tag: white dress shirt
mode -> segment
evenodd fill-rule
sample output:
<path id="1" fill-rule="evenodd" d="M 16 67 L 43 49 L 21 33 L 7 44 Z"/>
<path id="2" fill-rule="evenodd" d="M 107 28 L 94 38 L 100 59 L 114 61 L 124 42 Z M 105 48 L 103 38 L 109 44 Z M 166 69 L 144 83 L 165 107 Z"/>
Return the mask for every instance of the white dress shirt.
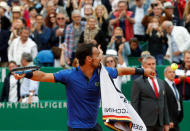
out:
<path id="1" fill-rule="evenodd" d="M 154 80 L 159 94 L 159 89 L 160 91 L 159 87 L 158 82 L 156 77 L 153 78 Z M 150 84 L 154 92 L 155 92 L 154 89 L 154 87 L 151 79 L 148 77 L 148 81 Z"/>
<path id="2" fill-rule="evenodd" d="M 17 83 L 18 79 L 17 81 L 13 75 L 11 75 L 10 78 L 10 83 L 9 94 L 9 98 L 8 102 L 17 102 L 18 101 L 17 90 L 18 86 L 17 88 Z"/>
<path id="3" fill-rule="evenodd" d="M 134 34 L 137 35 L 144 35 L 145 34 L 145 30 L 144 27 L 141 22 L 142 22 L 142 20 L 144 17 L 144 10 L 142 6 L 142 8 L 136 7 L 135 18 L 134 16 L 135 22 L 135 24 L 133 26 Z"/>
<path id="4" fill-rule="evenodd" d="M 179 99 L 176 98 L 175 90 L 174 89 L 172 84 L 174 83 L 175 84 L 174 82 L 169 80 L 170 79 L 165 78 L 165 80 L 169 85 L 169 86 L 172 90 L 176 99 L 178 106 L 178 111 L 181 111 L 181 108 Z M 176 87 L 176 92 L 178 96 L 180 96 L 178 91 Z"/>

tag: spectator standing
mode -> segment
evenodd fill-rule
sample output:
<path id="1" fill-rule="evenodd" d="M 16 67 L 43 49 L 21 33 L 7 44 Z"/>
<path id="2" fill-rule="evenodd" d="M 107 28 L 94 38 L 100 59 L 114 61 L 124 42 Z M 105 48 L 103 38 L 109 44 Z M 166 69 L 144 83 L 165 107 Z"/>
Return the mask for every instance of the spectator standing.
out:
<path id="1" fill-rule="evenodd" d="M 35 29 L 32 35 L 32 39 L 34 40 L 37 45 L 38 49 L 38 51 L 49 49 L 51 48 L 50 45 L 51 34 L 51 30 L 47 27 L 44 24 L 44 20 L 42 15 L 37 15 L 36 18 L 36 24 Z"/>
<path id="2" fill-rule="evenodd" d="M 21 18 L 22 17 L 21 12 L 21 7 L 19 6 L 13 6 L 12 9 L 12 17 L 11 21 L 12 23 L 16 20 Z"/>
<path id="3" fill-rule="evenodd" d="M 190 70 L 190 50 L 186 50 L 184 53 L 184 64 L 180 65 L 178 69 L 180 70 L 184 70 L 184 75 L 180 75 L 176 74 L 175 82 L 181 96 L 182 96 L 183 100 L 190 100 L 190 87 L 189 89 L 190 83 L 190 75 L 186 75 L 186 72 Z"/>
<path id="4" fill-rule="evenodd" d="M 164 5 L 164 14 L 167 18 L 167 20 L 172 21 L 173 25 L 178 26 L 182 26 L 183 25 L 179 17 L 175 16 L 174 11 L 174 7 L 171 2 L 165 2 Z"/>
<path id="5" fill-rule="evenodd" d="M 30 27 L 31 33 L 33 33 L 35 29 L 36 20 L 37 10 L 35 7 L 30 7 L 29 9 L 29 13 Z"/>
<path id="6" fill-rule="evenodd" d="M 164 21 L 162 25 L 162 29 L 167 32 L 168 36 L 167 34 L 168 40 L 168 48 L 166 54 L 167 59 L 171 61 L 171 62 L 180 63 L 181 63 L 182 60 L 183 62 L 183 55 L 184 51 L 190 48 L 190 35 L 186 29 L 187 28 L 185 28 L 181 26 L 174 26 L 171 21 Z"/>
<path id="7" fill-rule="evenodd" d="M 56 19 L 56 15 L 58 15 L 54 12 L 53 12 L 49 14 L 48 14 L 45 19 L 45 26 L 46 26 L 51 29 L 56 27 L 57 26 Z"/>
<path id="8" fill-rule="evenodd" d="M 7 18 L 5 14 L 8 9 L 8 6 L 6 2 L 2 1 L 0 3 L 0 17 L 1 25 L 1 29 L 5 30 L 9 30 L 11 26 L 11 23 L 9 19 Z"/>
<path id="9" fill-rule="evenodd" d="M 21 65 L 21 57 L 24 52 L 29 53 L 31 54 L 33 59 L 36 57 L 38 50 L 37 52 L 37 47 L 36 43 L 29 38 L 29 29 L 27 28 L 23 28 L 21 31 L 20 37 L 17 38 L 13 40 L 12 44 L 10 46 L 8 52 L 8 57 L 9 61 L 14 61 L 18 64 L 16 65 Z"/>
<path id="10" fill-rule="evenodd" d="M 11 73 L 12 69 L 16 68 L 17 66 L 16 62 L 12 61 L 11 60 L 8 64 L 8 68 L 10 72 L 9 73 L 6 77 L 3 84 L 2 92 L 0 100 L 0 102 L 18 102 L 20 98 L 20 80 L 16 80 L 14 76 Z"/>
<path id="11" fill-rule="evenodd" d="M 93 43 L 95 45 L 101 45 L 101 47 L 105 55 L 105 53 L 107 48 L 107 44 L 105 40 L 105 36 L 103 32 L 99 29 L 97 20 L 95 16 L 89 16 L 87 20 L 87 22 L 85 26 L 85 28 L 81 35 L 79 40 L 79 44 L 88 43 Z"/>
<path id="12" fill-rule="evenodd" d="M 142 2 L 145 2 L 142 0 L 136 0 L 135 2 L 137 3 L 130 9 L 132 10 L 134 14 L 133 15 L 135 22 L 133 26 L 134 36 L 140 41 L 144 41 L 145 39 L 144 40 L 145 32 L 145 28 L 142 24 L 142 22 L 141 24 L 142 20 L 147 13 L 147 11 L 149 6 L 148 2 L 147 4 Z"/>
<path id="13" fill-rule="evenodd" d="M 109 42 L 108 29 L 109 22 L 108 21 L 108 17 L 107 8 L 106 10 L 105 6 L 101 5 L 98 5 L 94 10 L 94 16 L 97 18 L 99 27 L 105 35 L 106 37 L 106 42 L 108 43 Z"/>
<path id="14" fill-rule="evenodd" d="M 80 11 L 78 10 L 74 10 L 72 13 L 72 18 L 73 22 L 67 26 L 65 34 L 65 44 L 67 45 L 66 48 L 66 56 L 69 60 L 69 63 L 72 63 L 75 57 L 76 50 L 78 45 L 79 41 L 81 35 L 84 30 L 85 26 L 86 23 L 82 21 L 81 22 L 81 18 Z"/>
<path id="15" fill-rule="evenodd" d="M 127 66 L 128 64 L 128 57 L 131 53 L 129 43 L 127 42 L 126 41 L 124 37 L 122 29 L 120 27 L 116 27 L 116 30 L 115 28 L 114 33 L 108 46 L 108 49 L 114 49 L 117 53 L 121 44 L 122 45 L 124 46 L 122 51 L 122 55 L 124 60 Z"/>
<path id="16" fill-rule="evenodd" d="M 182 98 L 178 91 L 178 90 L 175 83 L 174 84 L 175 75 L 175 71 L 171 69 L 171 67 L 169 66 L 165 68 L 164 74 L 165 78 L 165 82 L 166 86 L 165 87 L 166 91 L 167 101 L 169 116 L 170 124 L 169 122 L 170 130 L 168 131 L 177 131 L 181 130 L 179 128 L 179 123 L 182 121 L 183 117 L 183 111 Z"/>
<path id="17" fill-rule="evenodd" d="M 10 37 L 8 43 L 9 45 L 9 47 L 14 39 L 19 37 L 20 35 L 21 29 L 26 26 L 26 24 L 25 20 L 20 18 L 20 19 L 15 20 L 12 24 L 11 31 L 10 29 L 11 32 Z"/>
<path id="18" fill-rule="evenodd" d="M 161 30 L 159 22 L 159 18 L 157 17 L 152 17 L 151 21 L 148 26 L 146 33 L 146 37 L 148 41 L 148 50 L 151 54 L 152 55 L 156 58 L 156 61 L 158 65 L 163 65 L 164 59 L 164 57 L 166 53 L 168 46 L 167 41 L 167 37 L 165 33 Z"/>
<path id="19" fill-rule="evenodd" d="M 56 27 L 52 29 L 51 40 L 51 47 L 55 46 L 60 47 L 60 45 L 64 43 L 65 38 L 65 34 L 66 28 L 65 24 L 66 20 L 65 22 L 65 17 L 63 13 L 58 13 L 56 16 L 57 27 Z"/>
<path id="20" fill-rule="evenodd" d="M 0 67 L 7 67 L 8 61 L 8 45 L 9 47 L 8 42 L 10 35 L 10 31 L 8 30 L 1 29 L 0 32 Z"/>
<path id="21" fill-rule="evenodd" d="M 82 16 L 82 21 L 86 21 L 89 16 L 93 15 L 93 10 L 92 5 L 88 4 L 85 4 L 84 9 L 84 16 Z"/>
<path id="22" fill-rule="evenodd" d="M 120 27 L 121 27 L 124 33 L 124 36 L 127 42 L 128 40 L 129 42 L 130 38 L 134 37 L 133 29 L 133 25 L 135 22 L 134 18 L 132 18 L 133 12 L 129 11 L 128 10 L 128 3 L 124 0 L 120 0 L 118 3 L 118 10 L 114 12 L 113 11 L 112 17 L 111 15 L 112 20 L 110 20 L 110 24 L 114 27 L 114 29 L 119 26 Z"/>

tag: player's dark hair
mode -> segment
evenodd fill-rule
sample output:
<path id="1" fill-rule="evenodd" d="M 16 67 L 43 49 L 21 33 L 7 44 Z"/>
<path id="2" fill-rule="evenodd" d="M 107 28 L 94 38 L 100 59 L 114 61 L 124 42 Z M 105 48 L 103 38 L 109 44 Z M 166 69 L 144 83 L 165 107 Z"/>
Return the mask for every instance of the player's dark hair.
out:
<path id="1" fill-rule="evenodd" d="M 82 66 L 85 64 L 85 60 L 87 56 L 92 56 L 92 51 L 93 47 L 97 47 L 95 45 L 90 43 L 91 44 L 89 44 L 83 43 L 85 44 L 80 44 L 82 45 L 78 46 L 76 53 L 76 57 L 79 61 L 79 65 Z"/>

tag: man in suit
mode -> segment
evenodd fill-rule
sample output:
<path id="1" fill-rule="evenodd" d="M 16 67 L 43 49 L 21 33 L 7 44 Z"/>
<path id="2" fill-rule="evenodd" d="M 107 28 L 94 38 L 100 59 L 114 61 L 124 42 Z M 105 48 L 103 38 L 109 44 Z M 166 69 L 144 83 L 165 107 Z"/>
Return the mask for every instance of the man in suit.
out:
<path id="1" fill-rule="evenodd" d="M 2 93 L 0 98 L 0 102 L 18 102 L 20 98 L 20 80 L 16 80 L 14 76 L 10 73 L 6 76 L 6 77 L 3 84 Z M 11 70 L 17 67 L 17 65 L 15 61 L 10 61 L 8 64 L 8 68 L 11 73 Z"/>
<path id="2" fill-rule="evenodd" d="M 138 78 L 133 81 L 131 99 L 131 103 L 134 108 L 140 116 L 144 122 L 147 127 L 147 131 L 164 131 L 162 130 L 167 131 L 169 130 L 169 118 L 167 106 L 165 91 L 165 85 L 164 81 L 156 77 L 151 78 L 149 77 L 143 77 L 143 76 Z M 156 69 L 156 61 L 154 57 L 150 55 L 143 58 L 142 63 L 143 68 L 146 69 L 150 68 L 155 71 Z"/>
<path id="3" fill-rule="evenodd" d="M 180 94 L 177 89 L 174 82 L 175 76 L 175 71 L 171 69 L 171 67 L 169 66 L 165 68 L 164 74 L 165 78 L 165 82 L 166 86 L 165 87 L 167 99 L 167 103 L 169 115 L 170 124 L 169 122 L 170 130 L 171 131 L 179 131 L 179 128 L 178 123 L 182 121 L 183 117 L 183 113 L 182 98 L 180 95 Z"/>

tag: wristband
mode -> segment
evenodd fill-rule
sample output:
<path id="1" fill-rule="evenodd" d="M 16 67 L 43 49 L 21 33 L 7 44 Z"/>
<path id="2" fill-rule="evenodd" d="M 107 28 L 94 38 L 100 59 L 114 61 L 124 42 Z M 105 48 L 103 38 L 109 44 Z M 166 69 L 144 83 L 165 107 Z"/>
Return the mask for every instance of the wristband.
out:
<path id="1" fill-rule="evenodd" d="M 138 75 L 144 75 L 144 69 L 142 68 L 135 68 L 135 74 Z"/>
<path id="2" fill-rule="evenodd" d="M 33 72 L 31 71 L 27 71 L 25 74 L 25 78 L 31 79 L 33 76 Z"/>

